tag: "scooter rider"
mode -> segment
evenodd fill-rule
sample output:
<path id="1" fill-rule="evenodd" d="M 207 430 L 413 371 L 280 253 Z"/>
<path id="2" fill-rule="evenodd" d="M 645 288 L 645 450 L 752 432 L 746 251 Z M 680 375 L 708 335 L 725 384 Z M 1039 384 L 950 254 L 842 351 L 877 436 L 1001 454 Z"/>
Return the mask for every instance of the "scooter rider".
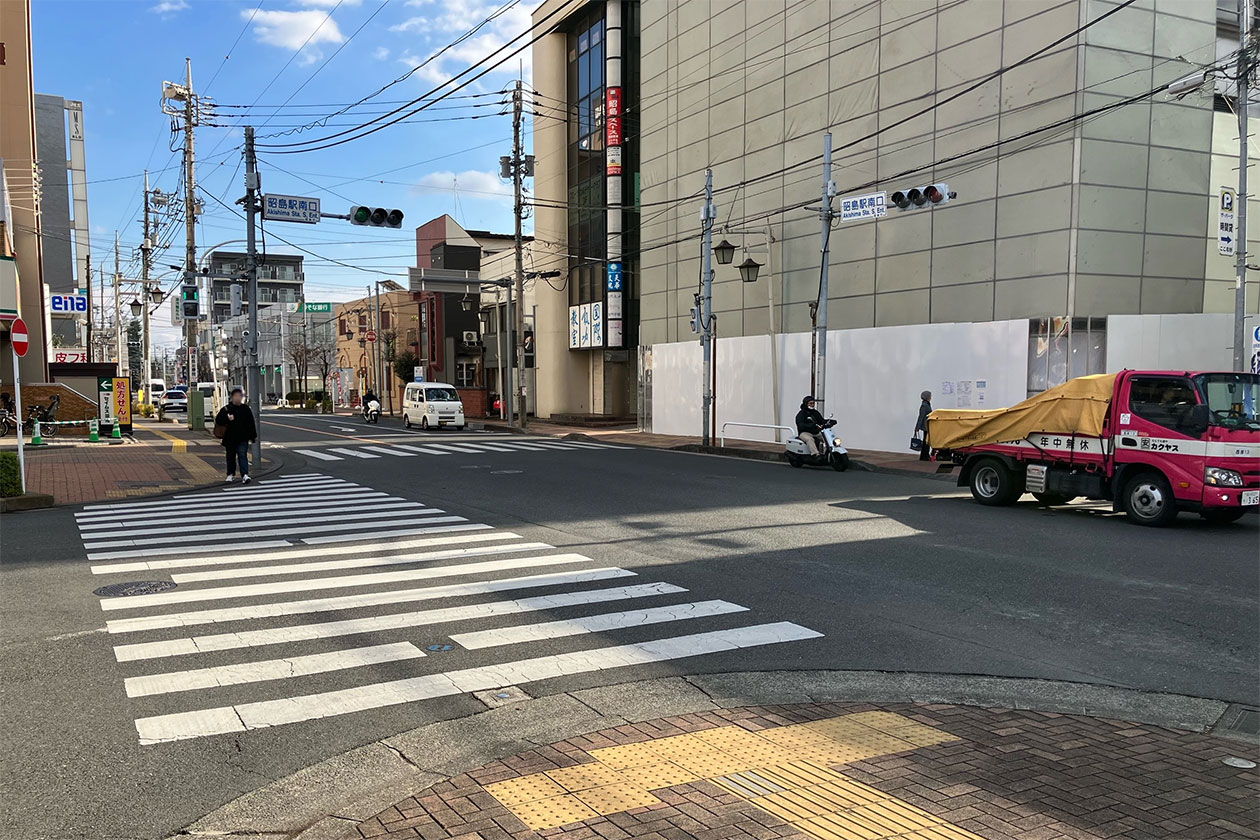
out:
<path id="1" fill-rule="evenodd" d="M 370 408 L 371 403 L 375 401 L 379 403 L 379 400 L 370 388 L 365 390 L 362 400 L 362 414 L 366 417 Z"/>
<path id="2" fill-rule="evenodd" d="M 802 400 L 800 409 L 795 420 L 799 438 L 809 449 L 811 456 L 817 457 L 819 453 L 816 435 L 821 433 L 825 420 L 819 411 L 815 407 L 815 398 L 811 395 L 807 395 Z"/>

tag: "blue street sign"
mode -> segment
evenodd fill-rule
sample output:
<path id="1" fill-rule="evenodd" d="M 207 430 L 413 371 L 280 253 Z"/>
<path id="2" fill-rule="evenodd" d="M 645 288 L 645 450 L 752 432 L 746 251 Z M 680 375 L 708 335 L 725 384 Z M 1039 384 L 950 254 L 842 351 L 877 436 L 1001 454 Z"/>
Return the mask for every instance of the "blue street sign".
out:
<path id="1" fill-rule="evenodd" d="M 622 264 L 619 262 L 611 262 L 607 264 L 607 290 L 610 291 L 618 292 L 623 290 L 623 283 Z"/>

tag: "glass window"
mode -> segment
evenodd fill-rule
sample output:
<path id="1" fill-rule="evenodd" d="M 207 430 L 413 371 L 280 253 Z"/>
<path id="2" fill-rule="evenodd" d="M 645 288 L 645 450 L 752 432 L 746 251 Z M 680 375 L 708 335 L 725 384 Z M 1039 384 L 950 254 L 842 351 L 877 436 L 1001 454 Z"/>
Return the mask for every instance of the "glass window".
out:
<path id="1" fill-rule="evenodd" d="M 1260 430 L 1260 416 L 1257 411 L 1257 399 L 1260 395 L 1260 376 L 1253 374 L 1233 373 L 1204 374 L 1196 378 L 1211 413 L 1210 423 L 1225 428 Z"/>
<path id="2" fill-rule="evenodd" d="M 1133 413 L 1151 422 L 1169 429 L 1184 428 L 1189 422 L 1191 409 L 1198 403 L 1197 394 L 1189 380 L 1181 377 L 1133 377 L 1130 386 L 1130 407 Z"/>

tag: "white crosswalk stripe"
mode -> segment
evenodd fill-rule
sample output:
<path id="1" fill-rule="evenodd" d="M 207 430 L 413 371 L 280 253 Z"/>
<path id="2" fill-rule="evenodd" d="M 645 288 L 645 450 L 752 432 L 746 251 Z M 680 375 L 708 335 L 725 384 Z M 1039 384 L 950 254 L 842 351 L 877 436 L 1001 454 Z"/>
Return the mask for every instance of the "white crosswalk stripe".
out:
<path id="1" fill-rule="evenodd" d="M 154 744 L 296 723 L 481 690 L 815 638 L 822 634 L 792 623 L 748 620 L 749 607 L 722 600 L 690 600 L 687 590 L 668 581 L 638 578 L 635 571 L 600 564 L 594 556 L 536 541 L 426 505 L 314 472 L 262 481 L 257 488 L 233 487 L 151 501 L 87 506 L 76 517 L 93 575 L 170 581 L 174 589 L 99 599 L 114 651 L 141 744 Z M 492 439 L 308 449 L 316 460 L 601 448 L 599 444 L 496 436 Z M 532 644 L 546 645 L 547 654 L 520 659 L 517 653 Z M 674 624 L 699 630 L 680 635 Z M 618 601 L 631 608 L 609 611 Z"/>
<path id="2" fill-rule="evenodd" d="M 379 445 L 360 445 L 355 447 L 307 448 L 292 451 L 323 461 L 337 461 L 349 458 L 367 459 L 384 456 L 403 457 L 419 454 L 427 455 L 474 454 L 605 450 L 624 450 L 632 447 L 586 441 L 564 440 L 538 437 L 525 439 L 508 435 L 502 435 L 490 440 L 456 438 L 445 442 L 425 437 L 420 444 L 394 443 Z"/>

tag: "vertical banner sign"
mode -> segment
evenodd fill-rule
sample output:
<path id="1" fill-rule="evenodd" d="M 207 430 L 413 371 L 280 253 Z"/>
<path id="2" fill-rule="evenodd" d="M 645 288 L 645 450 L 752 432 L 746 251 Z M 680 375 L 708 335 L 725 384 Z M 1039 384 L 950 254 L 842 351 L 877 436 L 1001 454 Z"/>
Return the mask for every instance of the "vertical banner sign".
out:
<path id="1" fill-rule="evenodd" d="M 569 349 L 580 349 L 580 306 L 569 306 Z"/>
<path id="2" fill-rule="evenodd" d="M 610 146 L 606 148 L 606 175 L 622 175 L 622 149 L 618 146 Z"/>
<path id="3" fill-rule="evenodd" d="M 622 115 L 622 89 L 618 87 L 608 87 L 606 91 L 606 146 L 622 146 L 622 141 L 621 119 Z"/>
<path id="4" fill-rule="evenodd" d="M 122 432 L 128 434 L 132 433 L 132 421 L 130 397 L 130 377 L 114 377 L 112 380 L 113 414 L 117 421 Z"/>
<path id="5" fill-rule="evenodd" d="M 623 316 L 624 306 L 624 291 L 623 270 L 621 262 L 610 262 L 607 266 L 607 285 L 606 292 L 607 304 L 605 314 L 607 321 L 607 346 L 615 348 L 623 346 L 624 342 Z"/>
<path id="6" fill-rule="evenodd" d="M 604 345 L 604 315 L 603 304 L 599 301 L 591 303 L 591 347 L 596 348 L 602 348 Z"/>
<path id="7" fill-rule="evenodd" d="M 591 304 L 583 304 L 578 307 L 580 316 L 580 347 L 588 349 L 591 345 Z"/>
<path id="8" fill-rule="evenodd" d="M 10 340 L 12 352 L 12 364 L 14 384 L 16 416 L 14 420 L 16 427 L 17 451 L 21 490 L 24 495 L 26 490 L 24 454 L 24 438 L 22 426 L 22 408 L 19 358 L 25 356 L 29 347 L 29 332 L 23 318 L 17 317 L 10 324 Z"/>
<path id="9" fill-rule="evenodd" d="M 107 425 L 112 425 L 114 416 L 113 410 L 114 406 L 113 397 L 113 377 L 98 377 L 98 408 L 100 415 L 100 423 Z"/>

